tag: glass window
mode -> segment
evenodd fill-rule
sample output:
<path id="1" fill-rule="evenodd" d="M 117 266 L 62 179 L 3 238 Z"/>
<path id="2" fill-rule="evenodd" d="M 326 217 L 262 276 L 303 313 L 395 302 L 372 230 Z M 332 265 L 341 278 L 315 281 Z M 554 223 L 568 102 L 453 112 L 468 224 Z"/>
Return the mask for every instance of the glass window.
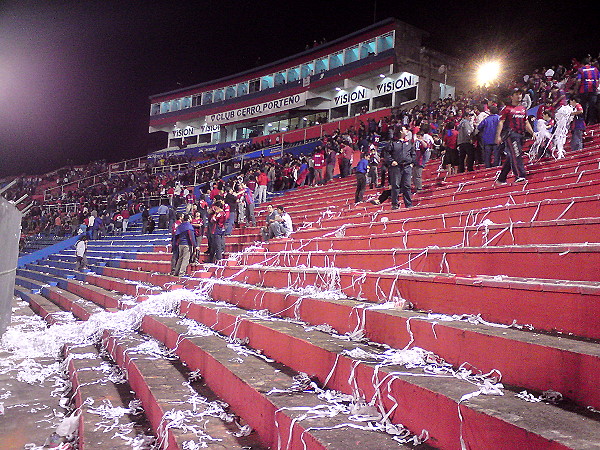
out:
<path id="1" fill-rule="evenodd" d="M 274 122 L 269 122 L 265 124 L 265 126 L 263 134 L 265 135 L 270 134 L 277 133 L 280 131 L 279 128 L 279 121 L 272 121 Z"/>
<path id="2" fill-rule="evenodd" d="M 204 105 L 213 103 L 213 91 L 207 91 L 209 92 L 204 92 L 202 95 L 202 104 Z"/>
<path id="3" fill-rule="evenodd" d="M 184 143 L 188 145 L 198 144 L 198 135 L 194 135 L 192 136 L 188 136 L 184 138 Z"/>
<path id="4" fill-rule="evenodd" d="M 248 92 L 251 93 L 257 92 L 260 91 L 260 79 L 253 79 L 255 80 L 250 80 L 249 84 L 249 88 Z"/>
<path id="5" fill-rule="evenodd" d="M 388 34 L 381 36 L 377 38 L 377 51 L 378 53 L 393 48 L 393 33 L 388 33 Z"/>
<path id="6" fill-rule="evenodd" d="M 192 105 L 193 107 L 202 105 L 201 104 L 201 95 L 196 95 L 192 97 Z"/>
<path id="7" fill-rule="evenodd" d="M 179 99 L 175 99 L 171 101 L 171 111 L 177 111 L 181 109 L 181 100 Z"/>
<path id="8" fill-rule="evenodd" d="M 280 72 L 275 74 L 274 79 L 274 84 L 275 86 L 279 86 L 285 84 L 286 82 L 286 72 L 284 71 L 285 72 Z"/>
<path id="9" fill-rule="evenodd" d="M 375 40 L 370 40 L 372 41 L 363 42 L 360 46 L 360 59 L 362 59 L 375 54 L 376 50 L 375 49 Z"/>
<path id="10" fill-rule="evenodd" d="M 237 85 L 237 96 L 239 97 L 247 94 L 248 92 L 248 82 L 242 82 Z"/>
<path id="11" fill-rule="evenodd" d="M 261 77 L 261 85 L 260 89 L 263 90 L 270 88 L 272 88 L 274 85 L 273 75 L 267 75 L 269 76 L 265 76 Z"/>
<path id="12" fill-rule="evenodd" d="M 190 108 L 191 107 L 192 99 L 191 97 L 184 97 L 182 100 L 182 109 Z"/>
<path id="13" fill-rule="evenodd" d="M 236 97 L 236 91 L 235 86 L 230 86 L 225 89 L 225 98 L 226 100 L 229 99 Z"/>
<path id="14" fill-rule="evenodd" d="M 301 78 L 304 78 L 314 74 L 314 62 L 310 62 L 310 63 L 303 64 L 301 67 Z"/>
<path id="15" fill-rule="evenodd" d="M 359 53 L 358 46 L 353 46 L 355 47 L 348 48 L 345 50 L 344 59 L 344 64 L 347 64 L 358 60 L 359 58 Z"/>
<path id="16" fill-rule="evenodd" d="M 297 81 L 299 78 L 299 66 L 296 67 L 288 69 L 287 74 L 287 78 L 288 82 L 290 82 Z"/>
<path id="17" fill-rule="evenodd" d="M 166 113 L 170 112 L 170 102 L 162 102 L 161 105 L 161 113 Z"/>
<path id="18" fill-rule="evenodd" d="M 160 108 L 160 103 L 156 103 L 151 105 L 151 110 L 150 114 L 153 115 L 157 115 L 161 113 Z"/>
<path id="19" fill-rule="evenodd" d="M 377 97 L 376 96 L 373 100 L 373 109 L 378 109 L 392 106 L 392 93 Z"/>
<path id="20" fill-rule="evenodd" d="M 329 69 L 328 62 L 328 57 L 324 57 L 316 61 L 315 66 L 315 73 L 317 74 L 328 70 Z"/>
<path id="21" fill-rule="evenodd" d="M 366 113 L 369 111 L 369 100 L 353 103 L 350 106 L 350 116 L 353 116 Z"/>
<path id="22" fill-rule="evenodd" d="M 416 100 L 417 98 L 417 88 L 415 85 L 415 87 L 396 92 L 396 101 L 395 106 L 399 106 L 405 103 Z"/>
<path id="23" fill-rule="evenodd" d="M 224 89 L 222 88 L 214 91 L 213 102 L 218 102 L 223 101 L 224 97 Z"/>
<path id="24" fill-rule="evenodd" d="M 329 68 L 332 69 L 339 67 L 343 65 L 343 51 L 341 51 L 334 54 L 330 55 L 329 60 Z"/>
<path id="25" fill-rule="evenodd" d="M 346 117 L 348 116 L 348 104 L 343 106 L 331 109 L 331 120 Z"/>

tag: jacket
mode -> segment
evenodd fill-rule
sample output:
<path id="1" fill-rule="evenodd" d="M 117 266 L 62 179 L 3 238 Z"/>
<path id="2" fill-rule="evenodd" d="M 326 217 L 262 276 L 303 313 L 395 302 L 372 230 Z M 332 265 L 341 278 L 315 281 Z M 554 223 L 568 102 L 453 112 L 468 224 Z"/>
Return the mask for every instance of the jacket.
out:
<path id="1" fill-rule="evenodd" d="M 386 160 L 390 164 L 394 161 L 398 162 L 398 166 L 403 167 L 415 163 L 416 154 L 414 146 L 412 141 L 391 141 L 388 145 L 388 150 Z"/>
<path id="2" fill-rule="evenodd" d="M 196 242 L 194 229 L 190 222 L 183 222 L 176 228 L 175 233 L 173 237 L 173 245 L 188 245 L 194 247 L 196 246 Z"/>

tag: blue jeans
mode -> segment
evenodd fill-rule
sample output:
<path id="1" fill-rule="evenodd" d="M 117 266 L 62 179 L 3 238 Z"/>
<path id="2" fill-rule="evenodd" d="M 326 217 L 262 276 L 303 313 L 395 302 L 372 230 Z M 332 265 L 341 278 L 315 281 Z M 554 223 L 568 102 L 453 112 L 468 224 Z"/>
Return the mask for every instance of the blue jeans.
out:
<path id="1" fill-rule="evenodd" d="M 225 224 L 225 235 L 229 235 L 232 233 L 235 221 L 237 216 L 237 212 L 233 210 L 233 207 L 228 218 Z"/>
<path id="2" fill-rule="evenodd" d="M 483 156 L 485 167 L 489 168 L 493 166 L 499 166 L 501 161 L 500 156 L 500 146 L 496 144 L 485 144 L 483 147 Z M 491 158 L 493 154 L 493 164 Z"/>
<path id="3" fill-rule="evenodd" d="M 576 129 L 572 131 L 571 144 L 571 150 L 573 151 L 577 151 L 582 150 L 583 146 L 583 129 Z"/>

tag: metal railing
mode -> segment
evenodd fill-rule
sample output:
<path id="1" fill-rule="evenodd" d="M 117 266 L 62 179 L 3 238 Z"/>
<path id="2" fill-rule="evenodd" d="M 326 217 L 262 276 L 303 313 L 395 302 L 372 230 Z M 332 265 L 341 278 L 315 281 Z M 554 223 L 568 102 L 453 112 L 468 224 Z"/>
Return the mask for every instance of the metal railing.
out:
<path id="1" fill-rule="evenodd" d="M 247 155 L 260 151 L 260 157 L 271 156 L 278 154 L 281 158 L 286 147 L 293 144 L 285 143 L 282 138 L 282 142 L 277 144 L 266 147 L 259 150 L 252 150 L 246 153 L 233 156 L 225 160 L 219 161 L 196 167 L 194 170 L 194 177 L 192 189 L 199 184 L 204 184 L 210 181 L 205 181 L 199 182 L 200 176 L 202 171 L 216 169 L 215 177 L 219 178 L 239 172 L 243 169 L 245 163 L 248 159 Z M 138 158 L 114 164 L 111 170 L 75 181 L 51 188 L 44 191 L 45 201 L 49 200 L 46 196 L 46 192 L 61 188 L 61 197 L 65 191 L 65 187 L 76 185 L 72 190 L 81 188 L 81 183 L 91 179 L 93 182 L 85 187 L 91 187 L 100 184 L 108 179 L 107 174 L 117 174 L 145 169 L 145 164 L 140 163 L 147 158 Z M 54 211 L 77 212 L 79 206 L 79 202 L 68 202 L 70 203 L 52 204 L 45 204 L 41 207 L 48 212 Z M 185 170 L 191 170 L 193 166 L 189 163 L 181 163 L 167 166 L 157 166 L 152 168 L 152 173 L 164 173 Z M 155 194 L 145 197 L 139 197 L 138 200 L 152 206 L 157 206 L 162 199 L 168 199 L 166 195 Z M 130 161 L 140 161 L 139 165 L 135 168 L 128 168 L 123 164 Z M 103 199 L 97 202 L 98 206 L 107 206 L 108 204 L 106 197 L 96 197 Z M 305 140 L 294 143 L 294 145 L 303 144 L 307 142 L 306 138 Z M 98 182 L 93 181 L 102 176 L 102 181 Z M 239 167 L 235 167 L 235 163 L 239 161 Z M 310 139 L 307 141 L 313 141 L 316 139 Z M 118 168 L 123 168 L 117 172 Z M 230 166 L 232 170 L 228 170 Z"/>
<path id="2" fill-rule="evenodd" d="M 110 164 L 109 163 L 108 170 L 94 175 L 58 185 L 44 190 L 44 200 L 47 201 L 54 197 L 61 196 L 66 192 L 64 191 L 81 189 L 83 187 L 91 187 L 102 183 L 115 174 L 144 170 L 147 158 L 148 157 L 141 157 Z M 83 184 L 91 180 L 90 184 Z"/>

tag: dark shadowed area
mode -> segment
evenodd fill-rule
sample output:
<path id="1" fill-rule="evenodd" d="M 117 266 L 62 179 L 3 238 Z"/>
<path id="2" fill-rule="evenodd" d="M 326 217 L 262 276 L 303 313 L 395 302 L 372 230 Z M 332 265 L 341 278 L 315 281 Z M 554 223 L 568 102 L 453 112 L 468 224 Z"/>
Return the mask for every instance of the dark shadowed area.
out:
<path id="1" fill-rule="evenodd" d="M 43 173 L 70 163 L 78 164 L 100 159 L 115 161 L 144 155 L 165 146 L 166 138 L 161 134 L 148 135 L 149 95 L 239 72 L 304 50 L 306 43 L 325 38 L 331 41 L 391 15 L 431 33 L 426 46 L 463 58 L 467 64 L 488 55 L 499 55 L 514 71 L 526 70 L 546 64 L 568 63 L 571 57 L 581 57 L 599 50 L 596 16 L 591 2 L 498 2 L 494 5 L 473 1 L 428 3 L 371 0 L 360 2 L 321 1 L 287 2 L 259 1 L 195 2 L 54 2 L 0 1 L 0 175 Z"/>

